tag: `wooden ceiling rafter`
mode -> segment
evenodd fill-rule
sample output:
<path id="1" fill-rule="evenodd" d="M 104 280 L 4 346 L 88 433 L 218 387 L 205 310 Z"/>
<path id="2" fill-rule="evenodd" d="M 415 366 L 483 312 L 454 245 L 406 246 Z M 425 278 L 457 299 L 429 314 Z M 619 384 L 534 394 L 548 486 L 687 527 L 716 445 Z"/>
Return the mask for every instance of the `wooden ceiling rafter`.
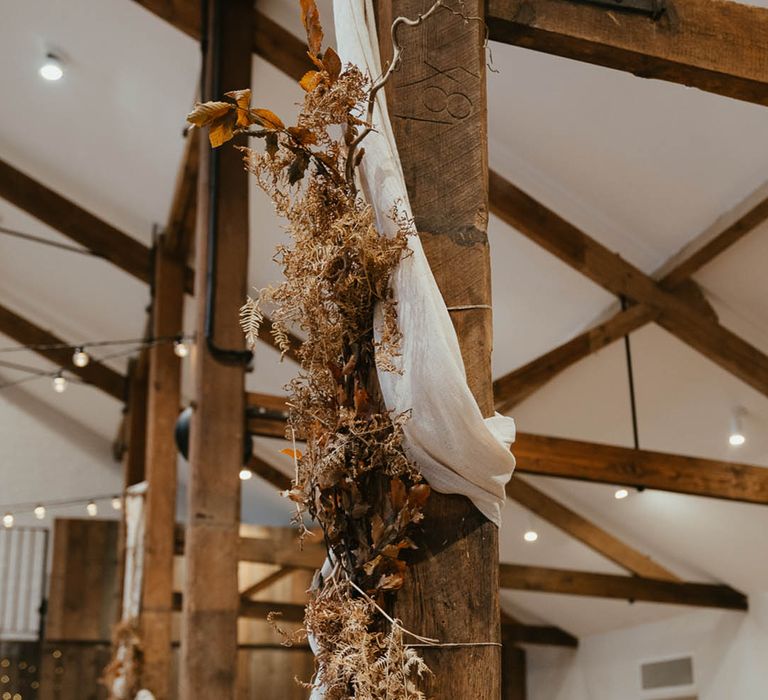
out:
<path id="1" fill-rule="evenodd" d="M 623 296 L 635 303 L 649 307 L 656 316 L 655 321 L 668 331 L 718 365 L 768 397 L 768 356 L 710 317 L 702 314 L 699 308 L 689 300 L 688 295 L 675 289 L 669 290 L 633 265 L 496 173 L 490 173 L 491 209 L 502 220 L 564 262 L 613 294 Z"/>
<path id="2" fill-rule="evenodd" d="M 608 319 L 597 324 L 557 347 L 494 381 L 494 395 L 498 412 L 507 412 L 570 366 L 657 318 L 659 313 L 647 306 L 635 304 L 624 310 L 620 310 Z M 694 239 L 692 247 L 687 246 L 667 262 L 655 276 L 667 291 L 692 282 L 691 277 L 718 256 L 768 220 L 768 188 L 764 186 Z M 694 302 L 696 291 L 690 286 L 687 290 L 689 301 Z M 709 311 L 699 306 L 699 310 L 705 313 Z"/>
<path id="3" fill-rule="evenodd" d="M 563 0 L 487 0 L 486 19 L 491 40 L 631 73 L 639 77 L 659 79 L 762 105 L 768 105 L 768 64 L 762 37 L 768 35 L 768 9 L 720 0 L 666 0 L 657 20 L 643 14 L 622 11 L 619 5 L 615 8 Z"/>

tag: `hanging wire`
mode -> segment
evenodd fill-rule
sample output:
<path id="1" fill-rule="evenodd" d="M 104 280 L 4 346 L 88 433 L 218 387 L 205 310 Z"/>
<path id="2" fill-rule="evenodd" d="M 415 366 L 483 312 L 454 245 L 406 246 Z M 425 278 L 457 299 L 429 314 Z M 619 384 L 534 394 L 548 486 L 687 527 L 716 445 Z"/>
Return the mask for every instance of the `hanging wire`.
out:
<path id="1" fill-rule="evenodd" d="M 70 245 L 51 240 L 31 234 L 12 229 L 0 225 L 0 234 L 6 235 L 12 237 L 53 247 L 67 251 L 81 254 L 93 257 L 104 258 L 98 253 L 88 249 Z"/>
<path id="2" fill-rule="evenodd" d="M 86 341 L 74 343 L 67 343 L 63 342 L 57 343 L 23 345 L 0 347 L 0 353 L 16 352 L 28 350 L 36 351 L 43 350 L 47 350 L 87 348 L 101 347 L 119 345 L 136 345 L 143 347 L 153 344 L 169 342 L 173 342 L 179 340 L 194 340 L 193 336 L 178 334 L 173 336 L 167 336 L 114 340 L 92 341 Z"/>
<path id="3" fill-rule="evenodd" d="M 633 434 L 634 448 L 639 450 L 639 442 L 638 421 L 636 401 L 634 377 L 631 348 L 629 334 L 625 334 L 624 339 L 625 351 L 627 366 L 629 392 Z M 620 298 L 622 310 L 626 310 L 628 306 L 626 298 L 622 295 Z"/>

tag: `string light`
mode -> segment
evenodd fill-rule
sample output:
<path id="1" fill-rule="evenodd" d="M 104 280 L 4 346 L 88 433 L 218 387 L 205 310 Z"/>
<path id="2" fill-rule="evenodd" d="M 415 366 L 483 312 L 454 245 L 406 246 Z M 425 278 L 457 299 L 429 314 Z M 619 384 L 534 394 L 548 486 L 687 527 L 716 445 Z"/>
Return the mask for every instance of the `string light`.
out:
<path id="1" fill-rule="evenodd" d="M 729 445 L 736 447 L 742 445 L 747 441 L 743 431 L 742 420 L 746 413 L 745 409 L 739 407 L 734 410 L 731 419 L 731 428 L 729 438 Z"/>
<path id="2" fill-rule="evenodd" d="M 538 540 L 538 534 L 535 530 L 529 529 L 524 533 L 523 538 L 526 542 L 530 543 L 534 542 Z"/>
<path id="3" fill-rule="evenodd" d="M 33 511 L 35 516 L 39 520 L 44 520 L 46 513 L 46 508 L 42 505 L 37 505 Z"/>
<path id="4" fill-rule="evenodd" d="M 189 347 L 184 341 L 183 337 L 179 337 L 174 340 L 174 353 L 180 358 L 186 358 L 189 354 Z"/>
<path id="5" fill-rule="evenodd" d="M 51 53 L 48 53 L 44 62 L 38 71 L 41 77 L 48 81 L 57 81 L 61 79 L 64 73 L 62 64 L 59 58 L 55 55 Z"/>
<path id="6" fill-rule="evenodd" d="M 86 508 L 87 512 L 90 517 L 95 517 L 98 513 L 98 508 L 96 502 L 92 500 L 87 503 Z"/>
<path id="7" fill-rule="evenodd" d="M 77 347 L 74 352 L 72 357 L 72 361 L 75 366 L 81 368 L 85 367 L 89 364 L 90 360 L 90 356 L 83 347 Z"/>
<path id="8" fill-rule="evenodd" d="M 13 526 L 14 522 L 14 515 L 11 513 L 6 513 L 3 517 L 3 526 L 6 528 L 10 528 Z"/>
<path id="9" fill-rule="evenodd" d="M 67 386 L 67 379 L 63 375 L 60 370 L 54 377 L 52 382 L 54 391 L 58 393 L 62 393 L 66 390 Z"/>
<path id="10" fill-rule="evenodd" d="M 246 468 L 244 468 L 240 470 L 239 475 L 240 480 L 244 481 L 249 480 L 253 477 L 253 473 L 250 469 Z"/>
<path id="11" fill-rule="evenodd" d="M 629 494 L 628 490 L 624 488 L 619 488 L 621 489 L 617 489 L 614 493 L 614 498 L 618 500 L 621 500 L 627 498 Z"/>
<path id="12" fill-rule="evenodd" d="M 119 511 L 122 509 L 122 501 L 121 497 L 116 495 L 112 497 L 111 501 L 111 505 L 114 511 Z"/>

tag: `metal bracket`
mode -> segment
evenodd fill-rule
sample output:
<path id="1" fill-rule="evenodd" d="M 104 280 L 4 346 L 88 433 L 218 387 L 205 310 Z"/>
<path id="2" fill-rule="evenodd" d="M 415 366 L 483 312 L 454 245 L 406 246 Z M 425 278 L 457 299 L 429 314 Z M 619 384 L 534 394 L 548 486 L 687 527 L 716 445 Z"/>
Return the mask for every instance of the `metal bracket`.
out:
<path id="1" fill-rule="evenodd" d="M 574 2 L 591 4 L 619 11 L 645 15 L 651 18 L 656 22 L 666 10 L 666 4 L 665 0 L 570 0 Z"/>

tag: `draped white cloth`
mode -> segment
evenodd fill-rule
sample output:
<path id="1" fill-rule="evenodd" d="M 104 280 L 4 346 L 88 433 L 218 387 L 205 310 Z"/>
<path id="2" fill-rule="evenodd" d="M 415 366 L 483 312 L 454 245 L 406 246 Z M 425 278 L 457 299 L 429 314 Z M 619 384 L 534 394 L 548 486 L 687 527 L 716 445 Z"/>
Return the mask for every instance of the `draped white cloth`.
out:
<path id="1" fill-rule="evenodd" d="M 403 258 L 392 278 L 392 286 L 397 306 L 398 325 L 402 335 L 401 354 L 396 363 L 404 371 L 400 374 L 380 370 L 378 374 L 386 407 L 396 414 L 409 410 L 413 413 L 404 426 L 405 449 L 433 489 L 440 492 L 466 495 L 488 519 L 500 526 L 500 511 L 505 499 L 505 485 L 512 474 L 516 462 L 509 448 L 515 437 L 515 425 L 512 418 L 499 415 L 484 419 L 468 385 L 456 333 L 418 237 L 409 236 L 410 255 Z M 403 174 L 386 106 L 385 89 L 378 91 L 374 116 L 375 131 L 366 136 L 360 173 L 367 200 L 375 210 L 379 231 L 390 236 L 397 228 L 390 215 L 395 205 L 410 220 L 412 216 Z M 343 63 L 354 63 L 375 80 L 382 74 L 372 0 L 333 0 L 338 51 Z M 377 313 L 377 327 L 382 319 Z"/>

